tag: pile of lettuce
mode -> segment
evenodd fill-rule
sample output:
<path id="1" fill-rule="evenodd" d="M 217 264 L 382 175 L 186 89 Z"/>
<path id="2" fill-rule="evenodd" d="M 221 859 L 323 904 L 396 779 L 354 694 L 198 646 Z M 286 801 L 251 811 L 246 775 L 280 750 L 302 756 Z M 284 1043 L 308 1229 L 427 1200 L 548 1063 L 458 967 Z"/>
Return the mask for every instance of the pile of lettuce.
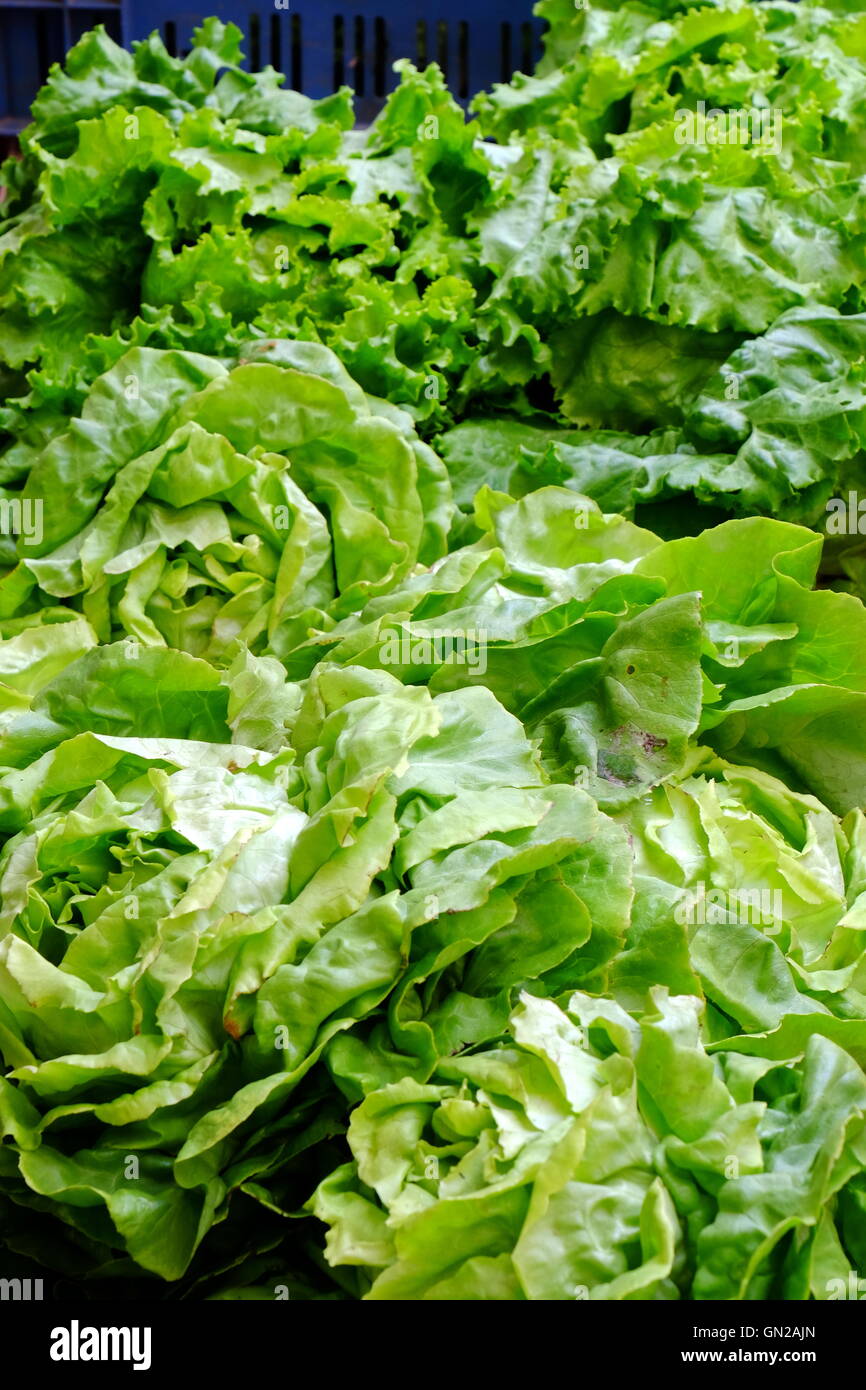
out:
<path id="1" fill-rule="evenodd" d="M 242 70 L 239 32 L 212 19 L 203 26 L 187 59 L 171 59 L 155 34 L 128 55 L 98 28 L 81 39 L 38 96 L 19 160 L 6 162 L 0 238 L 0 378 L 5 388 L 0 484 L 16 487 L 39 449 L 80 409 L 90 384 L 129 346 L 173 347 L 223 357 L 255 338 L 319 341 L 334 349 L 362 389 L 409 410 L 428 440 L 438 437 L 462 510 L 491 472 L 518 495 L 545 482 L 570 486 L 619 511 L 663 503 L 668 534 L 698 530 L 695 504 L 734 514 L 767 512 L 824 529 L 827 502 L 857 483 L 864 443 L 866 203 L 864 197 L 866 31 L 862 14 L 843 3 L 657 0 L 616 4 L 542 0 L 537 11 L 551 23 L 540 69 L 478 98 L 469 124 L 434 66 L 422 73 L 403 61 L 398 88 L 369 130 L 354 130 L 350 91 L 317 103 L 284 88 L 278 73 Z M 827 567 L 846 584 L 863 583 L 860 533 L 834 548 Z"/>
<path id="2" fill-rule="evenodd" d="M 860 532 L 827 542 L 827 502 L 856 490 L 866 435 L 865 156 L 866 24 L 842 5 L 721 3 L 588 6 L 541 0 L 550 28 L 540 71 L 481 97 L 468 124 L 437 71 L 410 67 L 372 128 L 355 131 L 349 93 L 316 103 L 240 66 L 239 32 L 207 20 L 187 59 L 171 59 L 155 36 L 127 55 L 96 29 L 49 76 L 6 182 L 0 233 L 0 1248 L 4 1276 L 35 1272 L 91 1298 L 546 1300 L 839 1298 L 866 1269 L 866 625 Z M 676 132 L 704 106 L 770 111 L 779 140 L 682 141 Z"/>

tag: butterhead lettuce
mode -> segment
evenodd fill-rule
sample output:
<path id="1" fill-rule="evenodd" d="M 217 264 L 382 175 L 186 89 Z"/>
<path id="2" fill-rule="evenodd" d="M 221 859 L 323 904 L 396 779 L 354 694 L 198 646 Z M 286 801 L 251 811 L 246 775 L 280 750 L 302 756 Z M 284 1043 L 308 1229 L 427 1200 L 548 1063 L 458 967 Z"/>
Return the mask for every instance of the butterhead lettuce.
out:
<path id="1" fill-rule="evenodd" d="M 74 1282 L 94 1297 L 423 1301 L 825 1300 L 844 1296 L 866 1261 L 866 628 L 859 486 L 866 443 L 863 150 L 864 23 L 847 5 L 651 0 L 612 6 L 541 0 L 547 48 L 539 68 L 478 97 L 468 122 L 437 68 L 398 64 L 398 86 L 368 130 L 356 130 L 348 91 L 315 103 L 243 65 L 237 28 L 207 19 L 179 59 L 155 35 L 125 53 L 97 27 L 52 71 L 1 182 L 0 313 L 0 1248 L 15 1267 Z"/>

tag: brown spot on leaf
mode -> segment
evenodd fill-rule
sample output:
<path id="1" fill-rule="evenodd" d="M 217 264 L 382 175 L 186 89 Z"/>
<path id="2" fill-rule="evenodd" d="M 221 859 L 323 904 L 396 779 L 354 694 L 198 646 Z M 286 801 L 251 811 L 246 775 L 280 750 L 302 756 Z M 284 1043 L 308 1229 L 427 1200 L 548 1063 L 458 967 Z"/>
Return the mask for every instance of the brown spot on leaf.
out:
<path id="1" fill-rule="evenodd" d="M 651 735 L 650 733 L 644 732 L 640 736 L 641 743 L 646 754 L 649 755 L 658 750 L 667 746 L 668 740 Z"/>

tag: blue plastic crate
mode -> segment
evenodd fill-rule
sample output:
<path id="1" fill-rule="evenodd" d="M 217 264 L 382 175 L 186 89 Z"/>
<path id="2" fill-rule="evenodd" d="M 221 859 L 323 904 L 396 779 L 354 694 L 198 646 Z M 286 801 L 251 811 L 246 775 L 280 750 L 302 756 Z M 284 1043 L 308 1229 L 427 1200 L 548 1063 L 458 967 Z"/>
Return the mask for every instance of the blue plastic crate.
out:
<path id="1" fill-rule="evenodd" d="M 465 103 L 473 94 L 497 81 L 507 81 L 515 69 L 532 70 L 540 54 L 543 24 L 531 16 L 531 0 L 472 0 L 471 7 L 454 0 L 339 0 L 290 0 L 284 9 L 281 0 L 202 0 L 185 9 L 167 0 L 0 0 L 0 134 L 13 132 L 26 123 L 30 104 L 51 66 L 85 30 L 102 21 L 115 39 L 127 44 L 158 29 L 172 54 L 182 54 L 188 49 L 194 28 L 210 13 L 238 24 L 244 33 L 247 64 L 254 69 L 270 64 L 287 75 L 287 84 L 313 97 L 322 97 L 344 83 L 355 90 L 359 121 L 370 121 L 395 83 L 391 65 L 398 57 L 440 62 L 456 97 Z"/>
<path id="2" fill-rule="evenodd" d="M 85 3 L 74 0 L 0 0 L 0 136 L 12 134 L 27 122 L 30 104 L 44 80 L 52 63 L 62 60 L 67 50 L 87 30 L 102 22 L 110 34 L 119 41 L 123 38 L 125 5 L 118 0 L 89 0 Z"/>

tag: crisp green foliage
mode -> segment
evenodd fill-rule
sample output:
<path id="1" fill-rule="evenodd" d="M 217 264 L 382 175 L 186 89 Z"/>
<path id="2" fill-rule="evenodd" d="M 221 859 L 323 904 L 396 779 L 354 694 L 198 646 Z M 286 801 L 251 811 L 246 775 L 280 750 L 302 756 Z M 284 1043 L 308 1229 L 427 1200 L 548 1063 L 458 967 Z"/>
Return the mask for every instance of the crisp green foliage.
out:
<path id="1" fill-rule="evenodd" d="M 94 1296 L 420 1300 L 826 1299 L 866 1271 L 866 620 L 860 531 L 826 541 L 827 502 L 857 489 L 866 439 L 865 21 L 844 5 L 540 0 L 550 28 L 540 69 L 478 98 L 468 123 L 437 72 L 402 64 L 400 85 L 370 130 L 356 131 L 348 92 L 315 103 L 241 67 L 238 30 L 207 20 L 186 59 L 171 59 L 155 35 L 128 55 L 95 29 L 52 72 L 4 180 L 0 281 L 0 1229 L 4 1258 L 88 1284 Z M 679 137 L 703 106 L 770 113 L 776 125 L 735 142 Z"/>

